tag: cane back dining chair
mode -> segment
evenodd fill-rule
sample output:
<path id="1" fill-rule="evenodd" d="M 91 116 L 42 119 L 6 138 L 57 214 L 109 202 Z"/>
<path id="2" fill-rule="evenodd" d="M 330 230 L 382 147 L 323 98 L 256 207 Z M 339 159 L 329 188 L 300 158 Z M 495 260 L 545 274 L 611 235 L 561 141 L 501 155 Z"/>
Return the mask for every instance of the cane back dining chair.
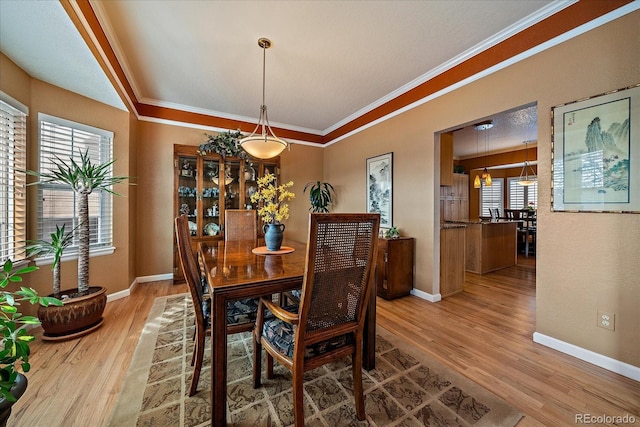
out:
<path id="1" fill-rule="evenodd" d="M 266 350 L 267 378 L 273 378 L 273 358 L 292 372 L 293 382 L 294 423 L 296 427 L 304 426 L 303 383 L 304 372 L 337 360 L 345 356 L 351 356 L 354 394 L 357 417 L 362 421 L 365 417 L 362 377 L 362 357 L 364 320 L 372 281 L 380 218 L 378 214 L 325 213 L 311 213 L 310 217 L 309 236 L 307 247 L 307 256 L 300 304 L 295 312 L 289 311 L 266 298 L 261 298 L 254 333 L 254 388 L 261 385 L 261 360 L 262 346 Z M 265 318 L 265 307 L 275 317 Z"/>
<path id="2" fill-rule="evenodd" d="M 184 276 L 192 298 L 195 317 L 194 348 L 190 365 L 194 366 L 192 379 L 189 391 L 189 397 L 196 393 L 204 356 L 206 334 L 210 332 L 212 314 L 211 309 L 211 301 L 209 289 L 206 285 L 206 279 L 203 281 L 204 269 L 203 257 L 199 251 L 196 256 L 191 240 L 187 217 L 183 215 L 175 219 L 176 236 L 178 252 Z M 251 331 L 254 327 L 257 310 L 257 299 L 247 299 L 228 303 L 227 308 L 227 314 L 228 324 L 227 333 L 231 334 Z"/>
<path id="3" fill-rule="evenodd" d="M 250 240 L 255 240 L 257 237 L 256 210 L 248 210 L 228 209 L 225 210 L 224 223 L 224 231 L 225 241 Z"/>

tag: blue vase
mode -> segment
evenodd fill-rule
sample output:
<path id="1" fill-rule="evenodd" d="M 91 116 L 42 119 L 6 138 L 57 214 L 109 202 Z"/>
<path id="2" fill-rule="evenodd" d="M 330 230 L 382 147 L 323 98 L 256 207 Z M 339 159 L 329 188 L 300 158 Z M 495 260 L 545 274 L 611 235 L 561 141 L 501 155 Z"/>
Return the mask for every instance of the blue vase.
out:
<path id="1" fill-rule="evenodd" d="M 283 233 L 285 229 L 285 224 L 265 224 L 263 227 L 265 242 L 268 251 L 276 251 L 280 250 L 283 239 Z"/>

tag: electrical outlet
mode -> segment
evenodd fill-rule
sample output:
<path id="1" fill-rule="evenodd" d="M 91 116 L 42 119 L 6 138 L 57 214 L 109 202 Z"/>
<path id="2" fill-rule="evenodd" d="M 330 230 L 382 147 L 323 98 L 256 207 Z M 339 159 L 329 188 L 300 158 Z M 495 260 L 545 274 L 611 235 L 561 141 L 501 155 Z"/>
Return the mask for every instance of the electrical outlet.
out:
<path id="1" fill-rule="evenodd" d="M 603 311 L 597 309 L 597 326 L 606 329 L 613 331 L 615 330 L 615 314 Z"/>

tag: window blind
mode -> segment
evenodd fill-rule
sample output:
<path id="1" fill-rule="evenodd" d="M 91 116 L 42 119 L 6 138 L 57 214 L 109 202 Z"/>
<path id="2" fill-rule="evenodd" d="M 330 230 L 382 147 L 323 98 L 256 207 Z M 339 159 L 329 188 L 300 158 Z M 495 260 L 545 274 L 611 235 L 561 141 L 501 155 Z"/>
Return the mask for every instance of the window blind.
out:
<path id="1" fill-rule="evenodd" d="M 88 152 L 93 165 L 108 162 L 112 157 L 112 147 L 113 133 L 100 129 L 39 113 L 40 150 L 39 161 L 39 169 L 41 173 L 57 169 L 54 165 L 61 160 L 69 164 L 71 158 L 80 163 L 80 153 Z M 78 224 L 78 202 L 76 193 L 67 187 L 57 183 L 43 183 L 39 185 L 38 228 L 38 239 L 49 239 L 49 235 L 59 226 L 66 225 L 65 231 L 73 230 Z M 91 249 L 112 246 L 112 195 L 106 191 L 94 190 L 89 196 L 90 245 Z M 74 235 L 73 245 L 64 252 L 68 254 L 77 251 L 77 241 Z"/>
<path id="2" fill-rule="evenodd" d="M 529 186 L 524 186 L 517 184 L 518 178 L 509 178 L 508 183 L 508 199 L 509 209 L 522 209 L 528 207 L 531 202 L 537 209 L 537 181 L 533 184 Z M 534 179 L 536 177 L 529 177 Z"/>
<path id="3" fill-rule="evenodd" d="M 26 170 L 26 119 L 28 110 L 17 102 L 9 104 L 8 96 L 3 95 L 0 101 L 0 208 L 0 259 L 3 261 L 10 257 L 14 261 L 25 257 L 24 250 L 26 238 L 26 174 L 20 170 Z"/>
<path id="4" fill-rule="evenodd" d="M 489 217 L 491 208 L 503 210 L 503 186 L 504 178 L 494 178 L 491 186 L 485 186 L 483 182 L 480 194 L 480 216 L 484 216 Z"/>

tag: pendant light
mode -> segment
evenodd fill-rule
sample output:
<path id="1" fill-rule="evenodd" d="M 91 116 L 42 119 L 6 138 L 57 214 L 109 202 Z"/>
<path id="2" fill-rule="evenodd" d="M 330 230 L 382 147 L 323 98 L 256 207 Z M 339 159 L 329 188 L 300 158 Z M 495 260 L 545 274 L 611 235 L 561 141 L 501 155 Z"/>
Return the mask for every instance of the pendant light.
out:
<path id="1" fill-rule="evenodd" d="M 528 161 L 528 141 L 524 141 L 525 145 L 525 162 L 519 177 L 517 184 L 523 186 L 528 186 L 533 185 L 536 181 L 536 174 L 530 165 Z M 531 175 L 529 175 L 529 171 L 531 171 Z"/>
<path id="2" fill-rule="evenodd" d="M 252 134 L 239 141 L 240 146 L 249 154 L 255 158 L 266 159 L 272 158 L 280 154 L 284 149 L 288 147 L 288 143 L 276 136 L 271 128 L 268 120 L 267 109 L 265 102 L 265 73 L 266 51 L 271 45 L 271 41 L 266 38 L 258 38 L 258 44 L 263 50 L 263 67 L 262 104 L 260 108 L 260 115 L 258 123 Z"/>
<path id="3" fill-rule="evenodd" d="M 481 188 L 481 182 L 485 186 L 492 186 L 492 179 L 490 174 L 485 166 L 484 170 L 480 176 L 476 175 L 476 177 L 474 180 L 474 188 Z M 474 125 L 477 132 L 476 134 L 478 138 L 478 131 L 485 131 L 493 127 L 493 124 L 491 120 L 487 121 L 481 122 Z M 488 147 L 488 134 L 485 133 L 485 163 L 486 159 Z"/>

